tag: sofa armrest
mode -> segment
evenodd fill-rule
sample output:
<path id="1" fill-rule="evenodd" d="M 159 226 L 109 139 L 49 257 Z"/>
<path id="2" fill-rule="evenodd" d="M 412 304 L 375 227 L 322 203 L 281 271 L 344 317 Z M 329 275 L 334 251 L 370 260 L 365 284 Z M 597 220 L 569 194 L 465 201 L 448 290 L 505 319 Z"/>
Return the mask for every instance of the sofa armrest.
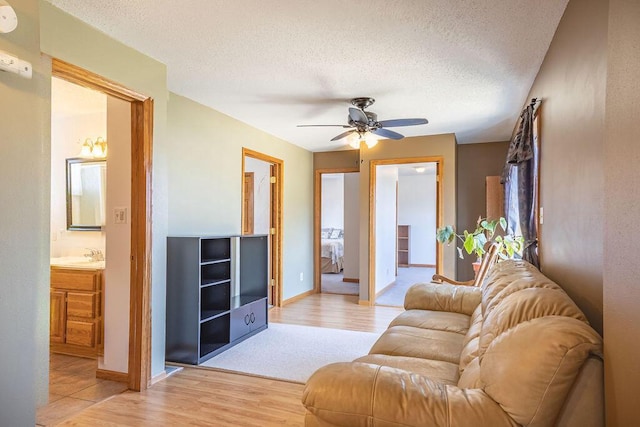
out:
<path id="1" fill-rule="evenodd" d="M 404 306 L 405 310 L 416 309 L 452 312 L 471 315 L 481 301 L 482 290 L 476 287 L 462 286 L 443 284 L 419 283 L 410 287 L 405 296 Z"/>
<path id="2" fill-rule="evenodd" d="M 399 369 L 364 363 L 352 362 L 331 364 L 317 370 L 307 382 L 302 399 L 303 404 L 312 415 L 331 425 L 342 426 L 397 425 L 408 426 L 516 426 L 515 422 L 502 410 L 500 406 L 480 389 L 464 389 L 436 382 L 424 376 Z"/>

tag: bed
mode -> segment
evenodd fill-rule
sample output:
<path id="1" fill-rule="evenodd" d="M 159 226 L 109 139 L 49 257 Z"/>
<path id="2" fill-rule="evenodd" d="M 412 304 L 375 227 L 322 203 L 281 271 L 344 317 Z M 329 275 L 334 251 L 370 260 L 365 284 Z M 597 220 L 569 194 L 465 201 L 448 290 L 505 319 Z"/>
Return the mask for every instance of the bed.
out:
<path id="1" fill-rule="evenodd" d="M 344 246 L 343 230 L 339 229 L 322 229 L 321 236 L 321 273 L 340 273 L 343 268 Z"/>

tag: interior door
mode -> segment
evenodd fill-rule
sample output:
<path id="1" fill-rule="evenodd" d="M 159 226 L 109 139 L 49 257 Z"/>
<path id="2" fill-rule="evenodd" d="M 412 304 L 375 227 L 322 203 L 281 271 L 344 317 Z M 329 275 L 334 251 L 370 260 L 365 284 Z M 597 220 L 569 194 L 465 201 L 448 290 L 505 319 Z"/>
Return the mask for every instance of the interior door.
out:
<path id="1" fill-rule="evenodd" d="M 274 302 L 277 301 L 276 291 L 275 282 L 276 284 L 275 275 L 277 269 L 275 265 L 276 259 L 273 255 L 273 249 L 275 246 L 275 237 L 276 239 L 275 227 L 277 223 L 276 183 L 276 165 L 272 164 L 270 166 L 270 177 L 271 182 L 270 189 L 270 221 L 269 244 L 269 281 L 268 304 L 271 305 L 275 305 Z"/>
<path id="2" fill-rule="evenodd" d="M 244 216 L 243 230 L 242 234 L 249 235 L 254 233 L 254 223 L 255 219 L 254 210 L 254 172 L 244 172 L 244 190 L 243 192 L 244 198 L 243 202 Z"/>

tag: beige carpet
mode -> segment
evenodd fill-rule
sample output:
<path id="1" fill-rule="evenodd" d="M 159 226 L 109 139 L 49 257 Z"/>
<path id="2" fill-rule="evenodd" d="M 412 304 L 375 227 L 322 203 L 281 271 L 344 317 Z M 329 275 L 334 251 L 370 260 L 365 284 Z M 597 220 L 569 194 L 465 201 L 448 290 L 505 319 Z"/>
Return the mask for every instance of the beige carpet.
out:
<path id="1" fill-rule="evenodd" d="M 205 362 L 199 366 L 245 373 L 266 377 L 304 383 L 315 370 L 330 363 L 351 361 L 356 358 L 366 355 L 380 334 L 315 327 L 275 323 L 270 323 L 268 329 L 263 331 Z"/>
<path id="2" fill-rule="evenodd" d="M 350 295 L 359 295 L 359 284 L 351 282 L 343 282 L 343 273 L 323 273 L 321 276 L 321 292 L 324 293 L 343 294 Z"/>

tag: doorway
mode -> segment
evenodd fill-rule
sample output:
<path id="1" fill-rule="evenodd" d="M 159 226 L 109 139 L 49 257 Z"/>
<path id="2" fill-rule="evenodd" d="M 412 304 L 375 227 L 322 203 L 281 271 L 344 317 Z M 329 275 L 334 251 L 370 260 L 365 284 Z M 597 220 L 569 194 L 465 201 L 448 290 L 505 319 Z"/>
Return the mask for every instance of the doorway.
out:
<path id="1" fill-rule="evenodd" d="M 330 168 L 316 169 L 314 176 L 314 294 L 323 292 L 323 281 L 331 281 L 330 285 L 344 294 L 350 294 L 348 287 L 359 290 L 359 167 L 350 168 Z M 349 259 L 345 269 L 344 260 L 339 260 L 340 252 L 336 253 L 336 248 L 340 243 L 344 244 L 341 252 L 346 252 Z M 338 231 L 332 237 L 331 233 L 335 227 Z M 334 209 L 336 204 L 340 205 L 341 209 Z M 325 242 L 324 249 L 325 254 L 323 258 L 323 241 Z M 330 204 L 335 206 L 327 209 Z"/>
<path id="2" fill-rule="evenodd" d="M 128 297 L 128 325 L 123 325 L 127 335 L 126 344 L 121 339 L 119 343 L 127 346 L 126 373 L 105 370 L 104 376 L 117 381 L 125 382 L 130 390 L 139 391 L 146 389 L 150 383 L 151 337 L 150 287 L 151 283 L 151 189 L 153 114 L 153 99 L 86 70 L 60 60 L 52 58 L 52 77 L 105 94 L 120 102 L 126 102 L 126 112 L 130 125 L 130 147 L 129 151 L 131 178 L 125 185 L 130 185 L 129 201 L 131 210 L 117 209 L 110 213 L 119 213 L 123 221 L 128 222 L 130 226 L 129 242 L 125 245 L 130 249 L 129 264 L 125 274 L 129 282 Z M 96 300 L 95 304 L 102 304 Z"/>
<path id="3" fill-rule="evenodd" d="M 284 161 L 243 147 L 242 168 L 242 234 L 265 234 L 269 236 L 269 283 L 268 302 L 269 306 L 282 306 L 282 247 L 283 177 Z"/>
<path id="4" fill-rule="evenodd" d="M 371 220 L 369 229 L 370 245 L 369 286 L 370 304 L 402 306 L 407 289 L 414 283 L 429 281 L 434 273 L 441 269 L 442 249 L 435 239 L 436 229 L 441 226 L 442 192 L 442 159 L 438 157 L 381 160 L 371 161 L 370 180 L 371 189 L 370 204 Z"/>
<path id="5" fill-rule="evenodd" d="M 320 292 L 347 295 L 359 295 L 359 173 L 355 172 L 347 173 L 321 173 L 320 221 Z"/>

